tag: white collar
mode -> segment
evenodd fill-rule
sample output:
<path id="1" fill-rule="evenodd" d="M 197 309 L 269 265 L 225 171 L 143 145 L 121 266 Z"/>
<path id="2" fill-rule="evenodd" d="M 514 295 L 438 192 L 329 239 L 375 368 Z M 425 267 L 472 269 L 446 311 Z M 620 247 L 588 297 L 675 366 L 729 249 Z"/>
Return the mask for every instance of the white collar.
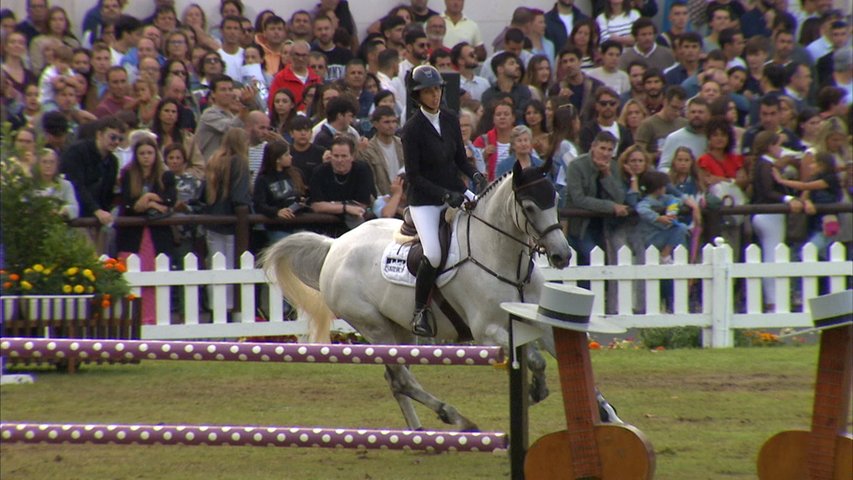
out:
<path id="1" fill-rule="evenodd" d="M 657 42 L 653 43 L 652 48 L 647 55 L 643 53 L 638 49 L 636 45 L 633 47 L 634 51 L 640 55 L 645 58 L 649 58 L 656 50 L 657 46 Z"/>
<path id="2" fill-rule="evenodd" d="M 434 114 L 427 111 L 422 107 L 420 109 L 422 113 L 426 116 L 429 121 L 434 124 L 438 124 L 440 112 L 440 110 Z"/>

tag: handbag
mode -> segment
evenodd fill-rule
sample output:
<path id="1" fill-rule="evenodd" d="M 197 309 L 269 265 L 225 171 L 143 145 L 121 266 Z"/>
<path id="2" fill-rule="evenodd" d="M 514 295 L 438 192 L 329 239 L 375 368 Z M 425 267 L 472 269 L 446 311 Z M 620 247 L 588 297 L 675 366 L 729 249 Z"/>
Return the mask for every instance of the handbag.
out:
<path id="1" fill-rule="evenodd" d="M 741 188 L 732 180 L 723 180 L 709 187 L 708 193 L 719 199 L 721 206 L 737 206 L 744 205 L 748 202 L 748 198 Z M 727 225 L 734 225 L 738 226 L 744 223 L 745 216 L 741 215 L 727 215 L 723 217 L 723 222 Z"/>

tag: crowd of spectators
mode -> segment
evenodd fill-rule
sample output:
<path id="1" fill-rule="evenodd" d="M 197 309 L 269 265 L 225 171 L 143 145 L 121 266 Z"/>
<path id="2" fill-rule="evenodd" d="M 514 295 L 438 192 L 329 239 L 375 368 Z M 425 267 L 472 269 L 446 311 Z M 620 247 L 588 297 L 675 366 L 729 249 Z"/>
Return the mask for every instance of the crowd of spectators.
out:
<path id="1" fill-rule="evenodd" d="M 548 12 L 519 5 L 495 40 L 483 39 L 476 12 L 465 11 L 465 0 L 412 0 L 393 9 L 359 33 L 346 0 L 321 0 L 314 10 L 294 10 L 283 3 L 247 19 L 243 0 L 220 0 L 216 26 L 200 5 L 154 0 L 148 19 L 125 14 L 126 0 L 101 0 L 80 19 L 70 18 L 63 7 L 44 0 L 27 0 L 24 19 L 5 8 L 0 13 L 2 121 L 10 123 L 14 156 L 34 174 L 45 193 L 62 198 L 65 217 L 96 217 L 102 226 L 89 232 L 104 253 L 141 253 L 145 264 L 157 253 L 221 252 L 234 264 L 234 226 L 112 228 L 116 216 L 134 215 L 154 218 L 183 213 L 232 214 L 241 204 L 271 218 L 290 219 L 304 210 L 339 215 L 351 226 L 372 216 L 399 216 L 405 206 L 404 153 L 397 133 L 409 116 L 405 77 L 415 66 L 430 63 L 459 85 L 458 113 L 468 159 L 492 181 L 518 162 L 526 166 L 550 162 L 563 206 L 600 212 L 601 218 L 569 218 L 566 235 L 584 263 L 596 245 L 613 257 L 620 246 L 629 245 L 640 263 L 644 248 L 656 245 L 667 263 L 676 244 L 689 248 L 694 262 L 702 242 L 722 234 L 740 255 L 742 245 L 757 241 L 770 262 L 776 243 L 815 243 L 824 257 L 830 241 L 850 242 L 853 228 L 842 216 L 816 214 L 814 205 L 850 201 L 853 177 L 849 130 L 853 83 L 850 12 L 835 11 L 826 0 L 753 1 L 593 0 L 589 10 L 558 0 Z M 725 202 L 787 205 L 791 215 L 762 214 L 707 221 L 699 212 Z M 256 228 L 253 239 L 257 249 L 294 231 L 282 222 Z"/>

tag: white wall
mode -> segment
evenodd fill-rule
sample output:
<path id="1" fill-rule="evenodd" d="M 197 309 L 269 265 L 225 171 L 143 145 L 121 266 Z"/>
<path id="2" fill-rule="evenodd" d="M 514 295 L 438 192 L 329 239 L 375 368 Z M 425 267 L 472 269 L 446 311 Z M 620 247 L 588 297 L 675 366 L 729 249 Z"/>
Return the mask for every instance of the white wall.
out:
<path id="1" fill-rule="evenodd" d="M 486 46 L 490 47 L 492 41 L 509 22 L 515 7 L 522 5 L 547 11 L 552 8 L 556 0 L 526 0 L 522 2 L 503 0 L 467 0 L 465 6 L 465 15 L 476 21 L 480 26 Z M 364 38 L 364 31 L 369 24 L 385 15 L 391 8 L 401 3 L 408 4 L 407 0 L 350 0 L 350 8 L 355 18 L 360 38 Z M 287 20 L 292 12 L 301 9 L 312 10 L 318 2 L 317 0 L 288 0 L 277 2 L 266 0 L 244 0 L 247 17 L 253 20 L 257 12 L 270 7 Z M 63 6 L 69 13 L 74 28 L 79 30 L 85 12 L 95 4 L 97 0 L 52 0 L 50 4 Z M 190 3 L 199 3 L 208 14 L 209 23 L 217 23 L 219 19 L 218 8 L 219 0 L 176 0 L 176 6 L 179 17 L 183 8 Z M 126 12 L 140 18 L 146 18 L 153 13 L 153 0 L 129 0 Z M 25 0 L 3 0 L 3 7 L 12 9 L 20 19 L 25 16 Z M 429 0 L 429 7 L 440 12 L 444 11 L 444 0 Z M 577 0 L 576 4 L 582 7 L 588 5 L 589 0 Z"/>

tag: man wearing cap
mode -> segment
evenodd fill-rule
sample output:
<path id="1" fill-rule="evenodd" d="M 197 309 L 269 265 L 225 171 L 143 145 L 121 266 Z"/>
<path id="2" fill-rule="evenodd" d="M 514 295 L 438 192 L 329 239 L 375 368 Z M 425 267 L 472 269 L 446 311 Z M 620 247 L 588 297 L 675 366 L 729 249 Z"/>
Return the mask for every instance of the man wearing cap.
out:
<path id="1" fill-rule="evenodd" d="M 417 273 L 415 291 L 415 309 L 412 322 L 412 331 L 417 335 L 432 337 L 436 334 L 435 323 L 429 308 L 429 300 L 441 258 L 438 231 L 440 217 L 447 206 L 459 208 L 470 193 L 460 178 L 460 172 L 473 179 L 481 192 L 486 182 L 485 177 L 467 159 L 458 119 L 454 114 L 440 110 L 442 96 L 445 83 L 437 69 L 427 64 L 414 68 L 409 86 L 409 94 L 420 107 L 407 122 L 401 134 L 408 187 L 407 192 L 411 216 L 420 237 L 424 255 Z"/>

